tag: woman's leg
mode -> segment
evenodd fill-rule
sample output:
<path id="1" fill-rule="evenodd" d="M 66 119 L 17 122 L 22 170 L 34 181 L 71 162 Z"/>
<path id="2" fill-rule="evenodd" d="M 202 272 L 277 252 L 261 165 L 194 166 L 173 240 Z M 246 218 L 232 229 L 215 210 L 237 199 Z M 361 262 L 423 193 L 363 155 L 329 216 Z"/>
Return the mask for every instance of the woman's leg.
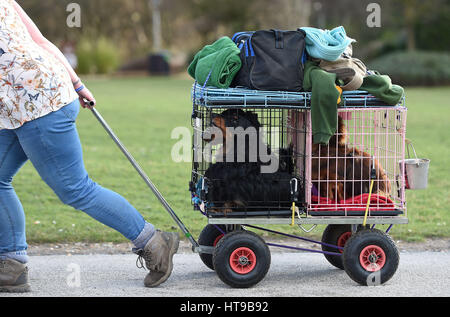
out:
<path id="1" fill-rule="evenodd" d="M 7 254 L 11 257 L 26 262 L 25 250 L 27 249 L 25 230 L 25 218 L 23 208 L 16 194 L 12 185 L 12 178 L 28 159 L 23 151 L 16 135 L 12 130 L 0 130 L 0 260 Z"/>
<path id="2" fill-rule="evenodd" d="M 118 231 L 134 243 L 139 248 L 143 247 L 155 232 L 155 228 L 144 220 L 140 213 L 126 200 L 116 193 L 100 186 L 90 179 L 84 167 L 81 145 L 75 124 L 79 109 L 79 102 L 75 101 L 60 110 L 25 124 L 15 132 L 26 155 L 31 161 L 43 180 L 47 183 L 64 203 L 84 212 L 104 224 Z"/>

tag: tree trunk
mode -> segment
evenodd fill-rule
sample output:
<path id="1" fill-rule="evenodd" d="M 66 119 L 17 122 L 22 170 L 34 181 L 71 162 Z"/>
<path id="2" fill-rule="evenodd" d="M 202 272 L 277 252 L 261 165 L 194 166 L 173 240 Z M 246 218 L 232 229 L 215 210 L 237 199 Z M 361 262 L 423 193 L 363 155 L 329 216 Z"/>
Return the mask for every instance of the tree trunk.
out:
<path id="1" fill-rule="evenodd" d="M 414 27 L 415 29 L 416 12 L 418 9 L 416 3 L 416 1 L 405 1 L 404 4 L 405 22 L 406 26 L 407 38 L 407 50 L 409 51 L 413 51 L 416 49 L 415 36 L 415 32 Z"/>

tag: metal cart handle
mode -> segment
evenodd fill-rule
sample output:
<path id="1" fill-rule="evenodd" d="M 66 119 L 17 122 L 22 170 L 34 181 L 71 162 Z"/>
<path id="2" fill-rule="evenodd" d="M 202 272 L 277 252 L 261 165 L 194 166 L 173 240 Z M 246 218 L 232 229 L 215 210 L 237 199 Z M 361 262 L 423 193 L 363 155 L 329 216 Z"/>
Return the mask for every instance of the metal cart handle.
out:
<path id="1" fill-rule="evenodd" d="M 94 115 L 103 127 L 119 148 L 126 157 L 142 178 L 147 185 L 152 191 L 166 210 L 170 215 L 187 238 L 188 238 L 192 245 L 193 251 L 199 248 L 199 245 L 185 226 L 156 187 L 151 181 L 144 171 L 133 157 L 128 151 L 103 118 L 98 111 L 94 108 L 90 109 Z"/>

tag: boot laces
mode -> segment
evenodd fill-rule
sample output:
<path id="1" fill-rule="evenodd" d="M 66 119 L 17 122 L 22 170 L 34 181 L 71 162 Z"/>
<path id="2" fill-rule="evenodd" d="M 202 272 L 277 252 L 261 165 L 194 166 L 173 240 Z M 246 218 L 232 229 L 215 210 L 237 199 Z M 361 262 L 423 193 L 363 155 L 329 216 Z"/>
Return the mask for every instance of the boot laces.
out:
<path id="1" fill-rule="evenodd" d="M 146 252 L 143 250 L 137 250 L 139 251 L 135 252 L 138 256 L 136 260 L 136 265 L 139 269 L 143 269 L 146 270 L 146 269 L 155 267 L 156 265 L 154 264 L 155 260 L 155 259 L 150 252 Z"/>
<path id="2" fill-rule="evenodd" d="M 144 270 L 146 269 L 144 264 L 144 260 L 142 256 L 140 254 L 136 260 L 136 267 L 138 267 L 140 269 L 144 269 Z"/>
<path id="3" fill-rule="evenodd" d="M 133 252 L 138 255 L 137 259 L 136 260 L 136 266 L 137 268 L 146 270 L 144 255 L 144 250 L 142 249 L 138 250 L 134 250 L 133 248 Z"/>

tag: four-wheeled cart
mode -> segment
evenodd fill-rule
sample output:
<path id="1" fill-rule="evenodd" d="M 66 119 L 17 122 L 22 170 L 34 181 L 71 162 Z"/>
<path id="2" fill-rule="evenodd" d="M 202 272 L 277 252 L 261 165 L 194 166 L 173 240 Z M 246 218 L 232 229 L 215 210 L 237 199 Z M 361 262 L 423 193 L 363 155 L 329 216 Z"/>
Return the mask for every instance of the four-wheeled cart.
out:
<path id="1" fill-rule="evenodd" d="M 390 185 L 384 194 L 373 192 L 360 194 L 357 198 L 351 195 L 340 201 L 333 201 L 327 193 L 330 188 L 336 188 L 343 180 L 318 178 L 320 171 L 315 171 L 315 160 L 324 159 L 339 163 L 339 154 L 328 148 L 313 152 L 310 103 L 311 94 L 307 92 L 296 93 L 290 92 L 256 91 L 237 88 L 223 89 L 194 85 L 192 89 L 193 164 L 190 186 L 194 208 L 208 218 L 208 223 L 201 233 L 197 242 L 149 178 L 120 141 L 96 109 L 91 110 L 158 199 L 191 243 L 193 251 L 198 253 L 206 266 L 216 271 L 221 280 L 232 287 L 249 287 L 256 284 L 264 278 L 269 269 L 271 260 L 269 246 L 282 247 L 295 250 L 323 253 L 325 257 L 333 266 L 345 270 L 352 279 L 361 284 L 368 285 L 387 282 L 398 268 L 399 256 L 396 246 L 388 234 L 393 225 L 408 223 L 406 211 L 404 154 L 405 148 L 406 111 L 403 100 L 395 106 L 388 105 L 363 91 L 343 92 L 344 105 L 339 107 L 337 115 L 345 122 L 348 146 L 354 147 L 370 155 L 371 162 L 375 160 L 383 166 L 385 179 Z M 262 142 L 281 158 L 282 149 L 289 148 L 290 172 L 294 181 L 291 187 L 292 201 L 270 202 L 270 209 L 261 202 L 260 208 L 246 208 L 241 206 L 230 211 L 228 206 L 223 212 L 209 200 L 206 172 L 214 163 L 222 145 L 207 146 L 201 136 L 211 125 L 212 119 L 229 109 L 239 109 L 256 115 L 264 136 Z M 254 230 L 260 230 L 321 245 L 322 249 L 307 249 L 265 242 Z M 309 231 L 318 225 L 326 225 L 321 241 L 315 241 L 307 238 L 268 229 L 267 225 L 297 226 L 304 231 Z M 358 180 L 354 175 L 344 180 L 344 185 L 360 193 L 367 182 L 380 182 L 373 178 L 363 179 L 365 173 L 359 173 Z M 367 158 L 352 155 L 353 163 Z M 376 229 L 376 225 L 388 225 L 387 231 Z M 327 171 L 331 173 L 333 164 L 325 164 Z M 318 153 L 328 153 L 321 157 L 314 157 Z M 326 198 L 321 197 L 324 188 Z"/>
<path id="2" fill-rule="evenodd" d="M 209 221 L 199 236 L 200 256 L 206 266 L 216 271 L 221 280 L 233 287 L 250 287 L 263 279 L 269 268 L 271 260 L 269 246 L 281 247 L 297 250 L 323 253 L 325 257 L 333 266 L 345 270 L 352 279 L 363 285 L 381 284 L 390 279 L 396 271 L 399 261 L 397 248 L 388 233 L 394 224 L 408 224 L 405 199 L 404 166 L 406 111 L 403 98 L 396 106 L 389 105 L 362 91 L 343 92 L 344 104 L 338 108 L 338 115 L 346 125 L 347 143 L 367 153 L 384 168 L 384 181 L 388 183 L 388 192 L 363 194 L 356 197 L 348 197 L 338 202 L 318 198 L 317 187 L 322 185 L 325 190 L 340 182 L 338 179 L 315 179 L 319 173 L 313 171 L 315 159 L 323 159 L 330 162 L 324 167 L 331 170 L 330 164 L 335 164 L 340 158 L 337 151 L 322 145 L 322 149 L 313 153 L 310 100 L 311 94 L 307 92 L 298 93 L 288 92 L 258 91 L 237 88 L 221 89 L 196 85 L 192 89 L 193 111 L 192 115 L 193 137 L 193 165 L 190 186 L 194 205 Z M 291 147 L 294 158 L 293 177 L 303 182 L 298 186 L 305 189 L 301 197 L 293 202 L 292 207 L 266 208 L 246 210 L 241 207 L 231 211 L 223 212 L 208 200 L 208 188 L 206 179 L 208 168 L 217 163 L 212 158 L 216 157 L 223 145 L 209 146 L 200 138 L 211 125 L 211 119 L 230 109 L 239 109 L 256 114 L 264 134 L 264 141 L 273 149 L 283 149 Z M 256 229 L 292 238 L 320 244 L 322 250 L 301 248 L 265 242 L 261 237 L 255 234 Z M 326 225 L 321 242 L 268 229 L 268 225 L 297 226 L 308 233 L 318 225 Z M 356 187 L 371 182 L 370 173 L 360 173 L 342 182 L 347 186 Z M 389 225 L 385 231 L 378 230 L 375 225 Z M 322 158 L 316 158 L 320 153 L 327 153 Z"/>

